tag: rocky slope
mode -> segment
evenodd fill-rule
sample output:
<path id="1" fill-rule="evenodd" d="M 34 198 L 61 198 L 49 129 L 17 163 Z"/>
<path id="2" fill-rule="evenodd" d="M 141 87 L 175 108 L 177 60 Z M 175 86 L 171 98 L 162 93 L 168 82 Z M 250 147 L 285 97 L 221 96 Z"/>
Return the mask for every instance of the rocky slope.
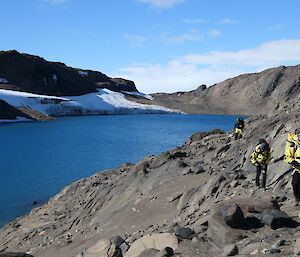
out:
<path id="1" fill-rule="evenodd" d="M 88 70 L 77 69 L 69 67 L 62 63 L 56 62 L 49 62 L 40 57 L 27 54 L 22 54 L 16 51 L 0 51 L 0 89 L 6 89 L 25 92 L 56 96 L 76 96 L 97 91 L 96 88 L 106 88 L 115 91 L 137 91 L 134 82 L 119 78 L 111 78 L 100 72 Z"/>
<path id="2" fill-rule="evenodd" d="M 229 135 L 217 130 L 209 132 L 199 132 L 186 141 L 184 145 L 158 155 L 146 157 L 137 164 L 125 164 L 115 169 L 102 171 L 92 176 L 69 185 L 47 203 L 33 210 L 27 215 L 17 219 L 0 230 L 0 251 L 9 252 L 26 252 L 36 257 L 65 256 L 71 257 L 122 256 L 128 257 L 143 256 L 205 256 L 236 255 L 238 251 L 242 257 L 251 254 L 251 256 L 291 256 L 300 242 L 295 242 L 300 231 L 298 215 L 299 207 L 292 206 L 291 174 L 285 172 L 291 168 L 282 159 L 287 134 L 300 124 L 300 115 L 283 112 L 270 117 L 262 115 L 250 118 L 246 121 L 246 131 L 243 139 L 236 141 Z M 249 162 L 250 155 L 259 138 L 266 138 L 271 144 L 273 158 L 269 166 L 267 180 L 268 190 L 257 189 L 254 183 L 255 169 Z M 172 247 L 175 253 L 172 254 L 167 246 Z"/>
<path id="3" fill-rule="evenodd" d="M 288 110 L 292 107 L 299 108 L 300 84 L 300 65 L 286 67 L 282 66 L 266 70 L 259 73 L 246 74 L 231 78 L 207 88 L 205 85 L 199 87 L 195 90 L 190 92 L 179 92 L 171 94 L 160 93 L 151 95 L 153 96 L 152 103 L 162 105 L 172 109 L 179 109 L 187 113 L 208 114 L 230 114 L 245 115 L 264 114 L 268 112 L 277 112 L 283 110 Z M 151 102 L 144 99 L 140 99 L 141 102 Z"/>
<path id="4" fill-rule="evenodd" d="M 0 100 L 0 120 L 15 120 L 19 118 L 23 119 L 24 120 L 51 120 L 54 119 L 49 116 L 24 107 L 16 108 L 10 105 L 4 101 Z"/>

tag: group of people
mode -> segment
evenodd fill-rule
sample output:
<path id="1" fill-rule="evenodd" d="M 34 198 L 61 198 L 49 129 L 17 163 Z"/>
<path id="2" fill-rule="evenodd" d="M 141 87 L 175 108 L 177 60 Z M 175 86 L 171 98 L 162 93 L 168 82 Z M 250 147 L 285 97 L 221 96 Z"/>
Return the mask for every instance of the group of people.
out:
<path id="1" fill-rule="evenodd" d="M 292 133 L 288 134 L 285 150 L 284 157 L 284 161 L 288 163 L 292 166 L 293 172 L 292 179 L 292 183 L 293 191 L 295 199 L 295 206 L 298 206 L 300 201 L 300 128 L 298 128 Z M 262 187 L 265 191 L 266 189 L 267 169 L 268 165 L 271 160 L 271 152 L 269 143 L 264 139 L 259 139 L 258 143 L 255 147 L 254 151 L 251 155 L 251 163 L 256 166 L 256 187 Z M 245 127 L 243 118 L 238 118 L 235 124 L 234 129 L 234 138 L 237 140 L 242 138 L 243 132 Z M 262 174 L 262 181 L 260 178 Z"/>

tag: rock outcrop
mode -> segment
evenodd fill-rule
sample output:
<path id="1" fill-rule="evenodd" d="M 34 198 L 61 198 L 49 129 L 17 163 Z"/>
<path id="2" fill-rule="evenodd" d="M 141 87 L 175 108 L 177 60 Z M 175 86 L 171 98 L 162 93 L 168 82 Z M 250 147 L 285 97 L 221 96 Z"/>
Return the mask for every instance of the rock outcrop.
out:
<path id="1" fill-rule="evenodd" d="M 56 96 L 75 96 L 97 91 L 97 88 L 106 88 L 115 91 L 137 91 L 134 82 L 119 78 L 111 78 L 100 72 L 88 70 L 77 69 L 69 67 L 62 63 L 58 62 L 49 62 L 40 57 L 27 54 L 22 54 L 16 51 L 0 51 L 0 89 L 6 89 L 25 92 Z"/>
<path id="2" fill-rule="evenodd" d="M 49 116 L 30 109 L 24 107 L 16 108 L 10 105 L 4 101 L 2 100 L 0 100 L 0 120 L 15 120 L 19 118 L 21 118 L 29 120 L 52 120 L 53 118 Z"/>

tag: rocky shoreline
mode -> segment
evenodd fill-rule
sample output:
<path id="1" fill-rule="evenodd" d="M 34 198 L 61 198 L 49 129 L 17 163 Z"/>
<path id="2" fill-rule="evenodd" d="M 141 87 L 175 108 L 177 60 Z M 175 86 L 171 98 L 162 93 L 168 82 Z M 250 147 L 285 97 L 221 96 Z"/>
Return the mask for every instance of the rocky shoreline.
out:
<path id="1" fill-rule="evenodd" d="M 36 257 L 65 256 L 71 257 L 122 256 L 129 257 L 140 256 L 181 256 L 185 257 L 198 256 L 269 256 L 289 256 L 299 252 L 299 243 L 297 239 L 300 234 L 299 219 L 299 208 L 292 205 L 291 174 L 285 174 L 291 167 L 282 161 L 287 134 L 300 124 L 300 115 L 282 112 L 272 116 L 262 115 L 250 117 L 246 122 L 246 130 L 243 138 L 236 141 L 229 135 L 217 129 L 209 132 L 199 132 L 190 137 L 185 144 L 160 155 L 147 157 L 135 164 L 126 163 L 119 168 L 99 172 L 94 175 L 71 184 L 42 206 L 34 209 L 27 215 L 17 219 L 0 230 L 0 252 L 23 252 Z M 257 189 L 254 182 L 255 169 L 249 162 L 250 155 L 259 138 L 267 138 L 271 145 L 273 159 L 269 166 L 267 180 L 268 190 Z"/>
<path id="2" fill-rule="evenodd" d="M 231 136 L 218 129 L 194 134 L 182 145 L 159 155 L 146 157 L 136 164 L 126 163 L 116 169 L 101 171 L 92 176 L 70 184 L 45 204 L 32 210 L 28 215 L 18 218 L 0 230 L 0 257 L 24 256 L 45 257 L 151 257 L 176 256 L 181 257 L 208 256 L 290 256 L 300 253 L 299 207 L 292 206 L 292 198 L 290 166 L 282 161 L 288 132 L 293 132 L 300 123 L 299 105 L 300 83 L 300 65 L 287 67 L 283 66 L 257 73 L 243 75 L 230 79 L 207 88 L 203 85 L 190 92 L 179 92 L 172 94 L 154 94 L 149 98 L 136 94 L 124 94 L 127 100 L 149 105 L 157 104 L 173 109 L 180 109 L 187 113 L 228 114 L 256 114 L 247 120 L 243 138 L 237 141 Z M 13 63 L 17 60 L 21 60 L 20 64 L 39 68 L 41 72 L 33 85 L 26 80 L 24 91 L 40 93 L 40 85 L 53 85 L 53 91 L 42 91 L 51 95 L 77 95 L 96 91 L 100 88 L 110 86 L 119 90 L 136 91 L 134 83 L 120 79 L 111 79 L 101 73 L 70 68 L 60 63 L 49 63 L 38 57 L 20 54 L 14 51 L 7 53 L 0 52 L 0 69 L 8 57 Z M 255 186 L 255 168 L 250 162 L 250 156 L 255 146 L 260 138 L 265 138 L 271 145 L 272 159 L 268 169 L 266 191 Z M 0 102 L 2 114 L 9 119 L 19 117 L 38 119 L 40 115 Z M 22 90 L 18 87 L 23 80 L 22 74 L 15 79 L 12 71 L 6 70 L 1 76 L 0 86 L 5 89 Z M 62 88 L 63 80 L 75 82 L 74 86 Z"/>

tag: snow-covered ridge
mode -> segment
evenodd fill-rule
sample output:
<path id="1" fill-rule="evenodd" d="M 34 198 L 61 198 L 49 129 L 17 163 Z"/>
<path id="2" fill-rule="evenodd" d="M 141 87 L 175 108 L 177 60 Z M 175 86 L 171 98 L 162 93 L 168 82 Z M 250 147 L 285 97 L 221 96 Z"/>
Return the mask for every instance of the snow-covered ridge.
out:
<path id="1" fill-rule="evenodd" d="M 133 92 L 121 91 L 126 94 L 133 95 L 141 96 L 149 100 L 151 100 L 154 98 L 150 95 L 146 94 L 138 92 L 131 91 Z"/>
<path id="2" fill-rule="evenodd" d="M 43 95 L 0 89 L 0 99 L 15 107 L 26 107 L 48 115 L 55 116 L 78 115 L 105 114 L 128 114 L 151 113 L 155 113 L 178 112 L 161 106 L 153 105 L 140 104 L 126 99 L 124 94 L 106 89 L 99 89 L 98 92 L 77 96 L 73 96 L 59 97 Z"/>

